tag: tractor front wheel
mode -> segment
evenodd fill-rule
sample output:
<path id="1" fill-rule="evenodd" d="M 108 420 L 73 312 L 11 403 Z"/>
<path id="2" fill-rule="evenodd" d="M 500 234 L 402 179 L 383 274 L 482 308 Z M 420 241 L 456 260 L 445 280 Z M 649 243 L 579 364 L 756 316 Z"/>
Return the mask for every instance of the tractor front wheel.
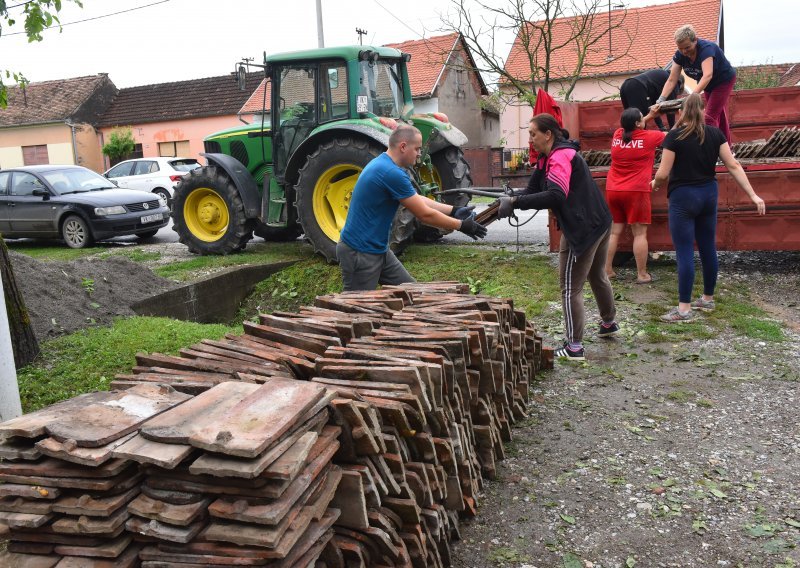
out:
<path id="1" fill-rule="evenodd" d="M 251 224 L 246 217 L 244 206 L 237 189 L 225 172 L 213 166 L 194 169 L 184 177 L 175 190 L 172 203 L 173 228 L 178 234 L 180 242 L 187 246 L 192 253 L 204 255 L 225 255 L 243 249 L 252 236 Z"/>

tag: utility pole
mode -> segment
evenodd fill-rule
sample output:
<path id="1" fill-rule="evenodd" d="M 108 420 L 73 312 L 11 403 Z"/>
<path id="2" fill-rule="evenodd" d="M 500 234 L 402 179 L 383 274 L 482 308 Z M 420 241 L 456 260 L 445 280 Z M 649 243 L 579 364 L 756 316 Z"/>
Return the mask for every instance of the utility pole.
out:
<path id="1" fill-rule="evenodd" d="M 363 30 L 359 28 L 356 28 L 356 33 L 358 34 L 359 38 L 359 45 L 363 45 L 363 37 L 367 32 L 368 34 L 367 30 Z"/>
<path id="2" fill-rule="evenodd" d="M 323 28 L 322 11 L 321 0 L 316 0 L 317 27 L 318 35 L 318 48 L 324 48 L 324 35 Z"/>
<path id="3" fill-rule="evenodd" d="M 5 300 L 4 286 L 1 272 L 0 275 L 0 423 L 22 415 L 15 363 L 11 341 L 11 336 Z"/>

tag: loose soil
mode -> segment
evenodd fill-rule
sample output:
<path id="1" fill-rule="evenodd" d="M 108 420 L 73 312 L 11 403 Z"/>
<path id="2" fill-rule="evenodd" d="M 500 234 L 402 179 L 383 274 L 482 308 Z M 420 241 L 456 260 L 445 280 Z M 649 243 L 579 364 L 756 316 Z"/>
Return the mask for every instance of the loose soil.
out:
<path id="1" fill-rule="evenodd" d="M 22 293 L 37 339 L 41 340 L 73 332 L 84 327 L 110 325 L 115 317 L 135 315 L 130 305 L 138 301 L 175 287 L 176 283 L 158 276 L 141 264 L 120 256 L 114 256 L 107 259 L 88 258 L 67 262 L 49 261 L 43 262 L 22 254 L 9 251 L 15 279 Z"/>
<path id="2" fill-rule="evenodd" d="M 634 271 L 625 267 L 615 283 L 622 336 L 609 340 L 593 339 L 593 326 L 587 329 L 587 363 L 560 363 L 536 379 L 528 419 L 518 425 L 495 480 L 486 482 L 477 517 L 461 525 L 462 540 L 454 548 L 454 566 L 476 568 L 501 566 L 526 568 L 699 567 L 711 566 L 788 568 L 800 566 L 800 355 L 798 337 L 800 326 L 800 253 L 730 253 L 722 254 L 718 303 L 724 303 L 727 285 L 748 284 L 753 301 L 781 323 L 789 340 L 780 343 L 745 337 L 730 327 L 709 338 L 655 344 L 644 340 L 641 329 L 654 319 L 645 306 L 656 303 L 666 310 L 675 298 L 674 262 L 667 257 L 653 264 L 660 281 L 646 286 L 633 285 Z M 129 303 L 177 285 L 124 258 L 91 259 L 68 262 L 41 262 L 13 253 L 12 264 L 40 340 L 90 325 L 106 325 L 116 316 L 131 315 Z M 552 346 L 562 331 L 560 307 L 556 305 L 535 322 Z M 154 245 L 168 261 L 171 245 Z M 588 298 L 589 320 L 597 316 L 592 299 Z M 175 244 L 174 256 L 185 256 L 185 248 Z"/>

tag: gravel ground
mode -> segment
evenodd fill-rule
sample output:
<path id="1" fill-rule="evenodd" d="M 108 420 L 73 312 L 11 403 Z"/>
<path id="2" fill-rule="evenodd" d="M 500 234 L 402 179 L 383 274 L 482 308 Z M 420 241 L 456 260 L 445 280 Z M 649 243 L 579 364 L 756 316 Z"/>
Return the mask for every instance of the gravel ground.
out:
<path id="1" fill-rule="evenodd" d="M 617 340 L 595 340 L 587 345 L 587 364 L 561 363 L 538 379 L 528 420 L 521 425 L 495 481 L 489 482 L 477 518 L 462 525 L 462 542 L 455 548 L 455 567 L 691 567 L 710 566 L 791 568 L 800 565 L 800 353 L 798 346 L 800 323 L 799 253 L 722 253 L 718 303 L 725 302 L 725 289 L 737 283 L 749 286 L 754 302 L 782 324 L 787 341 L 769 342 L 742 336 L 731 327 L 709 339 L 654 344 L 642 341 L 639 331 L 651 318 L 642 306 L 657 302 L 668 308 L 675 296 L 674 263 L 669 253 L 653 264 L 660 281 L 651 286 L 631 285 L 635 272 L 628 267 L 618 273 L 628 279 L 615 284 L 623 333 Z M 547 338 L 558 337 L 560 311 L 556 308 L 541 322 Z"/>

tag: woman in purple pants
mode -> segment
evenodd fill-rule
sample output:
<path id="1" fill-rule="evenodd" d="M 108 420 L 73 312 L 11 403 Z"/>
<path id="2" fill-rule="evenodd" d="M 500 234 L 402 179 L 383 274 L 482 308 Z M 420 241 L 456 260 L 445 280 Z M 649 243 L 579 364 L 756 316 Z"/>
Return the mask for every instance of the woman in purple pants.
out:
<path id="1" fill-rule="evenodd" d="M 675 53 L 669 77 L 657 102 L 664 102 L 672 92 L 677 83 L 682 71 L 698 83 L 693 92 L 704 94 L 705 108 L 705 123 L 719 128 L 723 133 L 727 141 L 731 143 L 730 123 L 727 110 L 728 102 L 736 81 L 736 71 L 717 44 L 697 37 L 695 30 L 691 25 L 685 25 L 676 30 L 674 37 L 678 49 Z"/>

